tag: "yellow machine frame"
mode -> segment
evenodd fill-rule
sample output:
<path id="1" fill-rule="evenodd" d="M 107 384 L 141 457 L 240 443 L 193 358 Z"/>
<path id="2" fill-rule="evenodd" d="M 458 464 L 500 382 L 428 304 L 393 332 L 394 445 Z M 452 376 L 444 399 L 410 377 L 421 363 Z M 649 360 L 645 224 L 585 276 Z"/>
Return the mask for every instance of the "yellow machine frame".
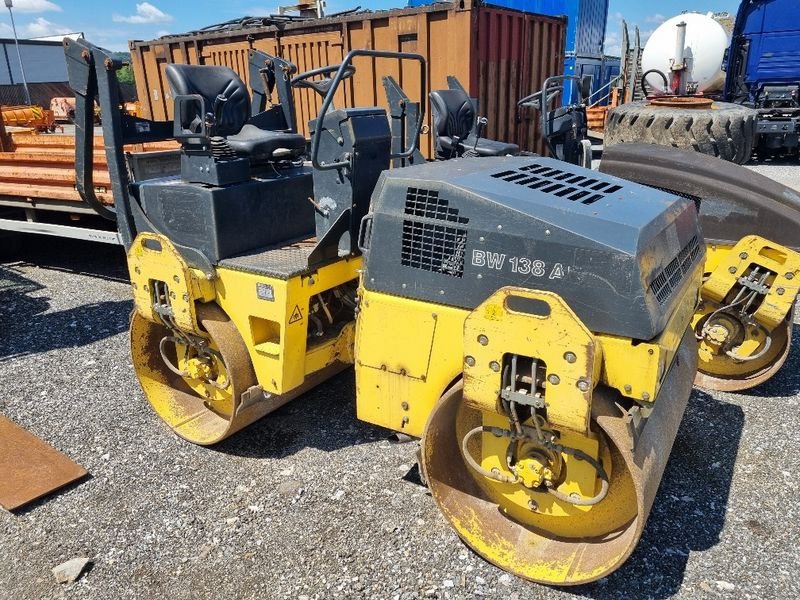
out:
<path id="1" fill-rule="evenodd" d="M 209 340 L 212 351 L 219 351 L 211 334 L 201 323 L 197 314 L 203 306 L 216 305 L 229 317 L 245 346 L 249 362 L 237 365 L 238 371 L 254 372 L 258 389 L 236 389 L 231 408 L 226 410 L 230 425 L 224 431 L 196 419 L 204 409 L 184 408 L 168 386 L 159 385 L 159 377 L 139 375 L 154 408 L 177 433 L 197 443 L 213 443 L 269 412 L 307 389 L 311 380 L 315 384 L 353 363 L 354 321 L 343 324 L 334 335 L 324 337 L 317 343 L 308 344 L 310 306 L 319 295 L 347 283 L 355 284 L 361 264 L 361 257 L 345 258 L 315 269 L 284 279 L 221 267 L 216 267 L 213 280 L 199 270 L 190 268 L 168 239 L 158 234 L 142 233 L 136 238 L 129 252 L 128 259 L 136 312 L 140 318 L 171 330 Z M 204 389 L 200 374 L 209 372 L 209 367 L 190 369 L 192 375 L 184 377 L 185 384 L 197 391 Z M 226 397 L 213 387 L 206 386 L 207 410 L 217 412 L 212 402 Z M 234 391 L 227 376 L 214 375 L 228 389 L 227 397 Z M 242 408 L 250 402 L 263 405 L 240 416 Z M 141 365 L 149 364 L 147 357 L 139 356 L 134 358 Z M 133 338 L 134 355 L 141 345 Z M 195 427 L 185 425 L 191 419 L 197 420 Z M 246 391 L 248 400 L 240 398 Z"/>
<path id="2" fill-rule="evenodd" d="M 440 305 L 370 291 L 361 286 L 359 293 L 362 308 L 356 324 L 356 369 L 357 417 L 362 420 L 418 437 L 422 435 L 427 418 L 435 404 L 448 388 L 464 375 L 465 395 L 474 406 L 494 409 L 500 380 L 499 372 L 491 370 L 490 362 L 498 360 L 513 347 L 530 356 L 536 356 L 524 327 L 509 325 L 506 318 L 512 314 L 504 308 L 506 297 L 512 294 L 541 298 L 542 293 L 518 288 L 502 288 L 473 311 Z M 550 330 L 547 339 L 566 339 L 573 350 L 561 349 L 558 358 L 563 365 L 570 365 L 562 357 L 568 351 L 578 352 L 577 347 L 592 345 L 595 349 L 589 363 L 576 361 L 582 372 L 572 373 L 576 383 L 582 377 L 589 385 L 588 392 L 600 382 L 647 407 L 654 401 L 666 371 L 671 363 L 696 306 L 701 273 L 697 270 L 695 286 L 690 286 L 664 330 L 656 339 L 636 344 L 629 339 L 580 331 L 582 342 Z M 490 360 L 482 356 L 493 349 L 481 345 L 473 328 L 476 320 L 500 323 L 494 330 L 503 336 Z M 564 415 L 565 424 L 578 431 L 585 431 L 588 417 L 585 394 L 576 387 L 570 391 L 578 405 L 579 422 Z M 479 369 L 485 370 L 480 376 L 466 361 L 470 357 L 474 358 Z M 560 302 L 557 309 L 569 315 L 572 311 Z M 535 317 L 514 315 L 515 319 L 523 318 L 536 323 Z"/>
<path id="3" fill-rule="evenodd" d="M 421 460 L 434 497 L 453 528 L 471 547 L 493 563 L 528 579 L 557 584 L 587 583 L 613 569 L 633 550 L 656 489 L 645 482 L 659 476 L 669 452 L 643 461 L 636 451 L 645 452 L 661 428 L 673 436 L 687 402 L 690 383 L 685 377 L 695 369 L 694 345 L 687 329 L 698 300 L 702 271 L 699 264 L 661 335 L 644 343 L 591 332 L 556 293 L 504 286 L 472 311 L 403 298 L 360 288 L 361 308 L 356 327 L 357 418 L 415 436 L 424 435 Z M 539 425 L 555 446 L 555 462 L 542 459 L 540 445 L 514 441 L 512 425 L 500 406 L 504 358 L 510 354 L 538 358 L 545 362 L 543 405 L 548 418 Z M 596 556 L 584 564 L 579 539 L 600 540 Z M 634 402 L 613 404 L 611 388 Z M 510 469 L 507 458 L 514 444 L 518 445 L 516 464 Z M 518 425 L 532 434 L 534 416 Z M 519 553 L 537 556 L 526 562 Z M 488 523 L 488 518 L 502 520 L 502 525 Z M 598 428 L 597 414 L 606 419 Z M 680 350 L 684 360 L 674 360 Z"/>

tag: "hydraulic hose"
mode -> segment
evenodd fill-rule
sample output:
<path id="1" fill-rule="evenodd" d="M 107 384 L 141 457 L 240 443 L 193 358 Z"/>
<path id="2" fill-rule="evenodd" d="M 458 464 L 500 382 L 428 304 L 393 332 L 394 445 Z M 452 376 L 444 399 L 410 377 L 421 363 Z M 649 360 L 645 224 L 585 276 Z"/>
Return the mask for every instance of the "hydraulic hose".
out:
<path id="1" fill-rule="evenodd" d="M 609 479 L 602 464 L 581 450 L 556 444 L 545 439 L 535 418 L 534 420 L 539 438 L 538 440 L 527 434 L 520 435 L 511 431 L 496 427 L 478 426 L 469 431 L 464 437 L 461 445 L 462 453 L 468 465 L 475 471 L 486 478 L 503 483 L 515 484 L 520 483 L 520 479 L 517 475 L 512 476 L 504 475 L 496 469 L 490 471 L 481 466 L 472 456 L 468 449 L 469 441 L 479 433 L 490 433 L 498 437 L 506 437 L 512 441 L 525 440 L 540 443 L 549 450 L 566 453 L 591 464 L 597 472 L 601 482 L 601 487 L 597 495 L 587 498 L 577 498 L 572 495 L 565 494 L 555 489 L 552 482 L 546 482 L 547 493 L 566 503 L 578 506 L 594 506 L 606 498 L 609 488 Z"/>

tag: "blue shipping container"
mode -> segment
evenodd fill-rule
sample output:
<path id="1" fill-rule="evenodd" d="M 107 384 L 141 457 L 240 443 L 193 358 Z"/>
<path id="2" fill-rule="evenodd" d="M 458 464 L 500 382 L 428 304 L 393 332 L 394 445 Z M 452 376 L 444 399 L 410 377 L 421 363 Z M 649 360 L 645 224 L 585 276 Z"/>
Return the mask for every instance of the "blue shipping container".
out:
<path id="1" fill-rule="evenodd" d="M 620 71 L 620 58 L 608 56 L 601 57 L 572 56 L 565 59 L 565 74 L 581 77 L 590 76 L 592 80 L 590 91 L 589 104 L 607 105 L 610 91 L 607 85 L 612 79 L 616 78 Z M 579 101 L 578 83 L 568 81 L 565 85 L 565 94 L 564 103 L 575 102 Z"/>
<path id="2" fill-rule="evenodd" d="M 600 81 L 602 70 L 602 58 L 568 56 L 565 61 L 565 75 L 573 75 L 582 78 L 587 76 L 591 78 L 592 82 L 591 89 L 592 93 L 602 85 Z M 565 91 L 563 100 L 564 104 L 578 101 L 579 97 L 578 86 L 577 82 L 567 81 L 564 86 Z"/>

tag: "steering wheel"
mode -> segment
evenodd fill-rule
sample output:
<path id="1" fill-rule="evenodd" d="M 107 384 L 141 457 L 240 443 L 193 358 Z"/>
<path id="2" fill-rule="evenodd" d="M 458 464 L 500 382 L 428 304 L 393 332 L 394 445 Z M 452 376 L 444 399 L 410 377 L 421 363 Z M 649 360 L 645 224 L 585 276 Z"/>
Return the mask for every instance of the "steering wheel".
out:
<path id="1" fill-rule="evenodd" d="M 312 89 L 324 97 L 325 97 L 334 79 L 330 75 L 335 74 L 339 69 L 341 65 L 329 65 L 310 70 L 302 73 L 292 78 L 290 82 L 292 87 Z M 356 70 L 354 65 L 348 65 L 344 71 L 341 79 L 346 79 L 352 77 Z M 310 79 L 320 75 L 327 75 L 327 77 L 315 81 Z"/>

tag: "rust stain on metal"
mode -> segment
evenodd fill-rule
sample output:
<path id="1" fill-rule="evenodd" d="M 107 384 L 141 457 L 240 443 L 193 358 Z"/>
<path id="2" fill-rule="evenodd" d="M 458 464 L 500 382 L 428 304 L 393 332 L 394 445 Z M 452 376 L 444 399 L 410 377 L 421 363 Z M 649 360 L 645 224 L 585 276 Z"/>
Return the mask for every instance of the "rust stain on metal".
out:
<path id="1" fill-rule="evenodd" d="M 649 100 L 648 104 L 652 106 L 677 108 L 704 109 L 710 108 L 714 103 L 711 99 L 702 97 L 682 96 L 666 96 L 662 97 L 656 97 Z"/>
<path id="2" fill-rule="evenodd" d="M 0 506 L 9 510 L 13 510 L 54 491 L 85 476 L 88 472 L 64 455 L 21 427 L 4 417 L 0 416 Z"/>

